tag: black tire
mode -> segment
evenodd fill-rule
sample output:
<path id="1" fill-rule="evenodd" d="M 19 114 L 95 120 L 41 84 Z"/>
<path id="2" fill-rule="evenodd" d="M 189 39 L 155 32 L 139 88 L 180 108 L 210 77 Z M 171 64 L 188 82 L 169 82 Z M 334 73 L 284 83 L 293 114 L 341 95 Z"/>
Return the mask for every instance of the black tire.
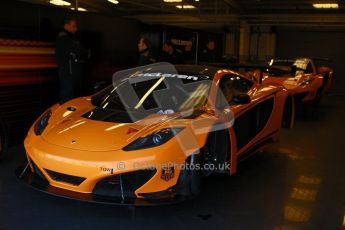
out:
<path id="1" fill-rule="evenodd" d="M 196 153 L 186 159 L 185 164 L 192 167 L 185 167 L 181 172 L 179 178 L 179 187 L 180 195 L 183 195 L 185 197 L 190 197 L 192 198 L 200 194 L 201 190 L 201 181 L 202 177 L 207 176 L 218 171 L 206 171 L 204 167 L 205 164 L 211 164 L 218 165 L 218 163 L 226 162 L 227 156 L 226 151 L 229 145 L 228 141 L 227 130 L 223 128 L 223 130 L 214 131 L 210 133 L 205 146 L 201 149 L 199 153 Z M 222 143 L 220 146 L 214 143 Z M 224 154 L 218 154 L 222 152 Z"/>
<path id="2" fill-rule="evenodd" d="M 201 153 L 202 157 L 202 164 L 205 165 L 212 165 L 217 166 L 225 162 L 229 161 L 228 148 L 229 150 L 229 143 L 228 130 L 226 129 L 221 129 L 223 130 L 219 130 L 211 132 L 208 137 L 207 142 L 203 149 Z M 205 169 L 202 171 L 204 176 L 208 176 L 212 174 L 213 173 L 221 172 L 223 171 L 217 170 L 206 170 L 206 166 Z"/>
<path id="3" fill-rule="evenodd" d="M 198 154 L 193 154 L 192 156 L 188 157 L 186 161 L 185 162 L 185 166 L 189 166 L 190 167 L 185 167 L 181 172 L 179 178 L 179 194 L 185 197 L 189 198 L 193 198 L 199 195 L 201 191 L 201 182 L 202 174 L 200 169 L 194 168 L 194 166 L 197 167 L 201 166 L 201 155 L 200 153 Z"/>
<path id="4" fill-rule="evenodd" d="M 7 133 L 5 125 L 5 123 L 0 120 L 0 160 L 4 158 L 6 154 L 7 150 Z"/>

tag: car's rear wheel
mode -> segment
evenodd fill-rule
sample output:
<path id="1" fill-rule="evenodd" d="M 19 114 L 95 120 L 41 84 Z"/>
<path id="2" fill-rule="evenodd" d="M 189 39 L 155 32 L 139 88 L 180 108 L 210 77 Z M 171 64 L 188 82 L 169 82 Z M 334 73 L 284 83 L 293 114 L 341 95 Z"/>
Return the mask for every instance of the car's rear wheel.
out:
<path id="1" fill-rule="evenodd" d="M 0 160 L 4 158 L 6 153 L 7 147 L 7 133 L 6 131 L 4 121 L 3 123 L 0 119 Z"/>

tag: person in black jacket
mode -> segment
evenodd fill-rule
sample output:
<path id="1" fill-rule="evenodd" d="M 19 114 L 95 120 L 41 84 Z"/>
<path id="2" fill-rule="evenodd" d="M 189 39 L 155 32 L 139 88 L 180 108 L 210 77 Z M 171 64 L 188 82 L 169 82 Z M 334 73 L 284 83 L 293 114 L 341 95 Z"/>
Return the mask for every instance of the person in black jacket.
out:
<path id="1" fill-rule="evenodd" d="M 201 52 L 200 61 L 202 62 L 213 63 L 218 61 L 218 59 L 216 55 L 215 49 L 216 45 L 214 40 L 210 39 L 209 39 L 206 45 L 206 48 Z"/>
<path id="2" fill-rule="evenodd" d="M 77 23 L 75 19 L 67 18 L 69 19 L 65 19 L 64 24 L 63 30 L 59 32 L 56 41 L 56 57 L 58 69 L 59 80 L 59 84 L 60 88 L 59 90 L 60 102 L 62 103 L 71 99 L 77 96 L 80 96 L 82 87 L 82 68 L 85 61 L 89 54 L 86 49 L 82 48 L 78 40 L 76 39 L 75 34 L 77 30 Z"/>
<path id="3" fill-rule="evenodd" d="M 171 41 L 167 41 L 163 44 L 162 55 L 161 60 L 165 62 L 171 63 L 174 64 L 181 64 L 183 63 L 182 52 L 179 50 L 175 49 L 173 44 Z"/>
<path id="4" fill-rule="evenodd" d="M 149 40 L 147 38 L 141 37 L 138 44 L 138 45 L 139 56 L 137 65 L 140 66 L 151 64 L 156 62 L 156 61 L 153 56 L 150 49 L 151 48 L 151 44 Z"/>

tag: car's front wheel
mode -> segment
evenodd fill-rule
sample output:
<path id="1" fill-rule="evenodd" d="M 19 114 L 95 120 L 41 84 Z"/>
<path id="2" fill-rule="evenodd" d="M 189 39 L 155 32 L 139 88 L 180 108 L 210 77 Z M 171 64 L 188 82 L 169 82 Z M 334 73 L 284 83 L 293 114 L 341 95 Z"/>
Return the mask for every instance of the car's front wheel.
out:
<path id="1" fill-rule="evenodd" d="M 200 194 L 201 188 L 201 179 L 202 175 L 201 168 L 201 153 L 196 153 L 198 154 L 194 154 L 187 158 L 185 162 L 184 167 L 185 168 L 181 169 L 179 180 L 179 188 L 180 186 L 179 193 L 180 195 L 191 198 L 196 196 Z"/>

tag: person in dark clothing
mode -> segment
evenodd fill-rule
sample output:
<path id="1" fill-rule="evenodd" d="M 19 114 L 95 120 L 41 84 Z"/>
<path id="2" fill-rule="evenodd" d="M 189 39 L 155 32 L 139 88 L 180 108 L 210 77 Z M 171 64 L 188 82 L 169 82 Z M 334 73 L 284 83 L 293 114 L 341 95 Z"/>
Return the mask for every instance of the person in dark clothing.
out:
<path id="1" fill-rule="evenodd" d="M 167 62 L 174 64 L 179 64 L 183 63 L 183 61 L 182 52 L 178 50 L 175 49 L 172 42 L 168 41 L 166 42 L 165 42 L 163 46 L 162 61 Z"/>
<path id="2" fill-rule="evenodd" d="M 141 37 L 138 44 L 139 57 L 138 60 L 138 66 L 141 66 L 151 64 L 156 62 L 150 50 L 151 46 L 151 44 L 149 40 L 147 38 Z"/>
<path id="3" fill-rule="evenodd" d="M 183 57 L 185 65 L 186 64 L 194 64 L 195 62 L 195 55 L 194 57 L 192 42 L 191 44 L 187 44 L 184 48 Z"/>
<path id="4" fill-rule="evenodd" d="M 60 102 L 62 103 L 67 101 L 73 98 L 81 95 L 82 87 L 82 70 L 83 64 L 90 53 L 86 49 L 82 48 L 78 40 L 76 39 L 75 34 L 77 30 L 77 23 L 75 19 L 69 19 L 65 19 L 64 24 L 63 30 L 59 32 L 56 41 L 56 58 L 58 69 L 59 81 L 60 91 L 59 89 Z"/>
<path id="5" fill-rule="evenodd" d="M 207 63 L 217 62 L 217 59 L 215 49 L 215 41 L 213 40 L 208 40 L 207 45 L 206 43 L 206 48 L 201 52 L 200 61 L 203 62 L 209 62 Z"/>

